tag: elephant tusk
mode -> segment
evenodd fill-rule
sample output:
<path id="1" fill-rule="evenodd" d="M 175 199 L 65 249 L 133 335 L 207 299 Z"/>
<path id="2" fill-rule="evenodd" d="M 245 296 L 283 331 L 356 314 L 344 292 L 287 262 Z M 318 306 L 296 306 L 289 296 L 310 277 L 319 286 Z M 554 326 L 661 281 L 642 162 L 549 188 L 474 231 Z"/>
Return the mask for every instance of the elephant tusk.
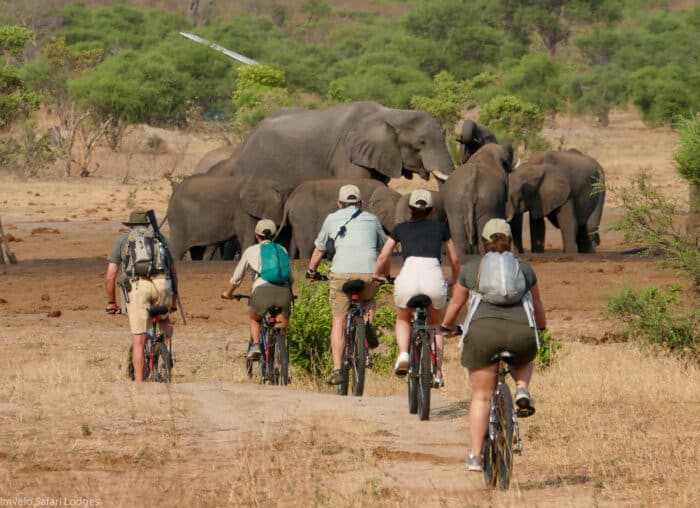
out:
<path id="1" fill-rule="evenodd" d="M 519 158 L 516 163 L 513 167 L 513 169 L 517 169 L 519 167 L 521 163 L 521 159 Z"/>
<path id="2" fill-rule="evenodd" d="M 443 182 L 447 181 L 448 177 L 444 172 L 437 170 L 433 171 L 432 172 L 432 173 L 439 181 Z"/>

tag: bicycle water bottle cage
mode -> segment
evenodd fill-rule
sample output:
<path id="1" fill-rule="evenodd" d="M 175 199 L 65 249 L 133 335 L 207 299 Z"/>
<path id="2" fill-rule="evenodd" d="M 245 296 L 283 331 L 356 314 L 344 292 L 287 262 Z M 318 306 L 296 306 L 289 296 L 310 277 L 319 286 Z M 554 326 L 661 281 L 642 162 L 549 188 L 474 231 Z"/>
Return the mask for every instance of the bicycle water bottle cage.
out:
<path id="1" fill-rule="evenodd" d="M 160 315 L 167 314 L 169 310 L 167 306 L 161 305 L 153 305 L 148 308 L 148 310 L 149 316 L 153 318 L 158 316 Z"/>
<path id="2" fill-rule="evenodd" d="M 516 359 L 515 355 L 508 351 L 503 351 L 493 355 L 490 360 L 491 363 L 497 363 L 502 360 L 511 365 Z"/>
<path id="3" fill-rule="evenodd" d="M 342 287 L 342 291 L 353 298 L 351 299 L 358 300 L 360 293 L 362 293 L 365 287 L 365 282 L 359 279 L 353 279 L 355 280 L 350 280 L 344 283 Z"/>
<path id="4" fill-rule="evenodd" d="M 412 309 L 421 308 L 425 308 L 429 307 L 432 303 L 431 298 L 427 295 L 423 294 L 419 294 L 410 298 L 407 303 L 407 307 Z"/>

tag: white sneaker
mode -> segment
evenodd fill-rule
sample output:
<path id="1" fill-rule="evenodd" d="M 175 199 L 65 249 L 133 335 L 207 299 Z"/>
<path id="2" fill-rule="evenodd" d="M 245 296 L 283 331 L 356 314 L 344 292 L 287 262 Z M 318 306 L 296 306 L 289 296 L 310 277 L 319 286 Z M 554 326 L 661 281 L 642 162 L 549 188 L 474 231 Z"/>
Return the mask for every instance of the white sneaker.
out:
<path id="1" fill-rule="evenodd" d="M 466 466 L 469 471 L 478 472 L 483 471 L 483 460 L 481 455 L 474 455 L 471 453 L 469 453 L 466 462 Z"/>
<path id="2" fill-rule="evenodd" d="M 395 374 L 399 376 L 403 376 L 407 374 L 409 365 L 409 354 L 406 352 L 399 353 L 399 354 L 394 367 Z"/>

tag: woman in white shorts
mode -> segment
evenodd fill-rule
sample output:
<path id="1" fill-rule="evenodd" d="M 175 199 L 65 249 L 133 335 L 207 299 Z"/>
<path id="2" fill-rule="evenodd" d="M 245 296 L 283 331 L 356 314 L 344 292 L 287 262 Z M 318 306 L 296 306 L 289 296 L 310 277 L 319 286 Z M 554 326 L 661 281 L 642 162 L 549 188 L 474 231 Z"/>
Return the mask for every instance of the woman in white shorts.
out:
<path id="1" fill-rule="evenodd" d="M 412 191 L 409 200 L 410 220 L 397 225 L 388 238 L 377 260 L 374 277 L 381 280 L 390 273 L 389 258 L 397 244 L 401 244 L 401 251 L 404 263 L 400 273 L 395 281 L 394 295 L 397 308 L 396 334 L 399 354 L 394 367 L 396 375 L 403 376 L 408 372 L 409 358 L 408 352 L 410 329 L 411 309 L 407 308 L 407 303 L 411 297 L 423 293 L 431 298 L 432 304 L 427 310 L 429 325 L 439 325 L 442 311 L 446 306 L 447 287 L 453 285 L 459 275 L 460 267 L 455 248 L 450 236 L 449 229 L 445 223 L 427 218 L 432 210 L 432 197 L 429 191 L 422 189 Z M 442 363 L 443 337 L 438 331 L 436 335 L 436 353 L 438 369 L 434 382 L 436 388 L 444 385 L 441 367 Z M 441 268 L 441 254 L 444 247 L 451 265 L 452 277 L 446 281 Z"/>

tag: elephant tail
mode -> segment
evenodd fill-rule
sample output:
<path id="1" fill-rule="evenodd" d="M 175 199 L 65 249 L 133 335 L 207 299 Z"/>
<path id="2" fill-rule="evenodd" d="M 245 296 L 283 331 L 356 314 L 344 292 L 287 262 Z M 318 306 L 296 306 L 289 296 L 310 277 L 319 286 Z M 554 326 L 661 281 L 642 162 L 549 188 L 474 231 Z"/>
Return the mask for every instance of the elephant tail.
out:
<path id="1" fill-rule="evenodd" d="M 290 200 L 288 198 L 283 210 L 283 215 L 276 234 L 272 240 L 276 240 L 280 235 L 282 231 L 287 225 L 291 228 L 291 224 L 289 222 L 289 208 L 288 204 Z"/>
<path id="2" fill-rule="evenodd" d="M 595 199 L 595 206 L 593 211 L 586 221 L 586 230 L 594 245 L 600 245 L 600 239 L 599 228 L 602 218 L 606 191 L 605 184 L 605 175 L 603 169 L 599 167 L 596 180 L 593 185 L 592 193 Z"/>

